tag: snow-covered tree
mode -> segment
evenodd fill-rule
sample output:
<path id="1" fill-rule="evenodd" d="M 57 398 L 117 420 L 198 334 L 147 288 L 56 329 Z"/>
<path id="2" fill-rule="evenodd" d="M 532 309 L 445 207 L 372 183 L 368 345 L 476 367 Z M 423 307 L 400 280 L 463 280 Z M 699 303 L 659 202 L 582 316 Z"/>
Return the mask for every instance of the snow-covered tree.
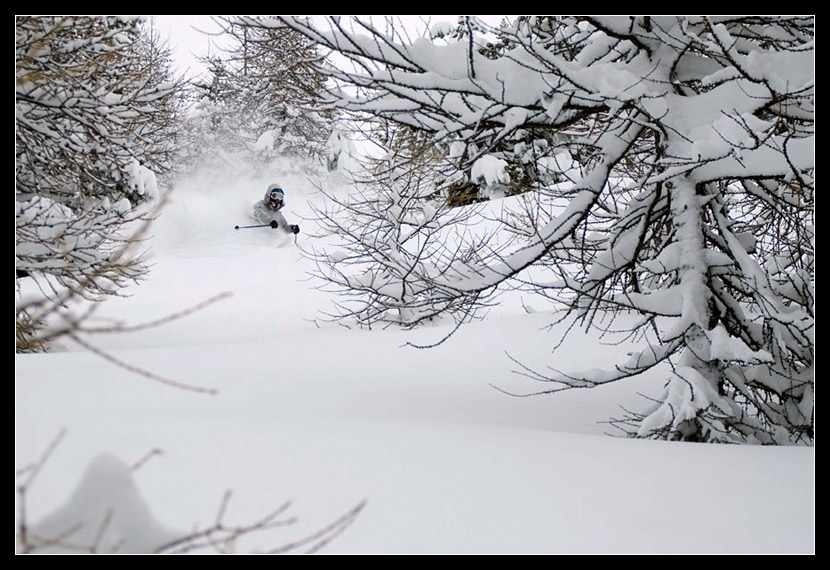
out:
<path id="1" fill-rule="evenodd" d="M 605 372 L 543 372 L 537 378 L 554 386 L 546 392 L 605 384 L 645 373 L 666 362 L 671 366 L 664 392 L 652 408 L 631 418 L 636 436 L 672 439 L 777 444 L 813 441 L 814 333 L 814 19 L 810 17 L 522 17 L 489 31 L 505 48 L 485 56 L 480 47 L 494 41 L 471 32 L 456 42 L 411 41 L 368 20 L 329 18 L 324 25 L 305 18 L 282 18 L 279 24 L 302 33 L 349 63 L 324 70 L 338 85 L 327 92 L 327 101 L 335 107 L 373 115 L 434 134 L 435 141 L 464 147 L 454 155 L 462 168 L 477 164 L 521 130 L 542 129 L 563 134 L 581 158 L 563 181 L 538 185 L 533 194 L 535 217 L 501 226 L 525 239 L 512 250 L 456 260 L 452 275 L 439 271 L 423 290 L 453 291 L 460 299 L 515 283 L 565 303 L 568 315 L 587 326 L 599 324 L 596 314 L 618 311 L 641 316 L 629 335 L 640 344 L 628 360 Z M 473 29 L 471 18 L 459 22 Z"/>
<path id="2" fill-rule="evenodd" d="M 472 254 L 469 240 L 463 234 L 471 217 L 471 211 L 450 207 L 438 193 L 435 182 L 443 177 L 440 168 L 442 160 L 434 144 L 418 136 L 418 132 L 381 121 L 373 122 L 372 132 L 367 134 L 380 148 L 375 158 L 364 157 L 361 163 L 364 170 L 350 179 L 356 191 L 344 194 L 323 192 L 327 198 L 323 207 L 317 209 L 317 225 L 326 236 L 335 236 L 337 248 L 312 249 L 309 253 L 316 261 L 319 275 L 328 288 L 344 296 L 332 318 L 365 326 L 394 324 L 410 328 L 440 315 L 451 315 L 460 323 L 470 317 L 476 308 L 485 304 L 485 296 L 477 292 L 470 295 L 458 295 L 456 290 L 439 287 L 439 283 L 454 273 L 456 260 Z"/>
<path id="3" fill-rule="evenodd" d="M 331 116 L 320 111 L 315 105 L 317 94 L 322 88 L 326 77 L 317 71 L 315 64 L 320 57 L 316 46 L 304 36 L 288 29 L 275 29 L 261 26 L 262 18 L 221 19 L 224 46 L 221 52 L 205 58 L 208 69 L 207 78 L 195 84 L 197 104 L 190 128 L 197 131 L 200 139 L 191 151 L 193 158 L 218 155 L 243 160 L 253 168 L 266 166 L 277 157 L 291 157 L 297 164 L 323 166 L 331 129 Z"/>
<path id="4" fill-rule="evenodd" d="M 136 180 L 137 164 L 158 174 L 170 169 L 175 147 L 176 94 L 181 86 L 171 77 L 169 52 L 149 33 L 142 19 L 115 17 L 16 17 L 16 183 L 18 193 L 49 195 L 66 204 L 84 198 L 128 198 L 135 204 L 153 197 Z"/>
<path id="5" fill-rule="evenodd" d="M 447 154 L 462 153 L 472 157 L 480 156 L 479 150 L 482 145 L 488 152 L 477 161 L 457 160 L 458 171 L 444 187 L 450 205 L 462 205 L 520 194 L 563 181 L 568 177 L 563 172 L 573 161 L 572 153 L 579 153 L 579 147 L 570 144 L 569 138 L 561 131 L 543 127 L 534 126 L 515 130 L 506 137 L 495 133 L 488 139 L 474 143 L 460 139 L 440 145 Z M 454 26 L 436 24 L 428 31 L 432 41 L 465 42 L 471 37 L 476 39 L 474 47 L 482 57 L 496 60 L 515 46 L 508 36 L 490 33 L 488 27 L 475 19 L 463 18 Z"/>
<path id="6" fill-rule="evenodd" d="M 16 312 L 19 347 L 40 347 L 32 334 L 39 321 L 33 314 L 44 316 L 70 297 L 80 296 L 95 300 L 117 293 L 126 283 L 139 279 L 147 270 L 138 257 L 127 253 L 144 216 L 159 196 L 158 177 L 172 167 L 180 83 L 171 77 L 169 53 L 139 18 L 111 17 L 20 16 L 15 19 L 16 44 L 15 121 L 16 149 L 16 273 L 35 280 L 43 299 L 21 298 Z"/>

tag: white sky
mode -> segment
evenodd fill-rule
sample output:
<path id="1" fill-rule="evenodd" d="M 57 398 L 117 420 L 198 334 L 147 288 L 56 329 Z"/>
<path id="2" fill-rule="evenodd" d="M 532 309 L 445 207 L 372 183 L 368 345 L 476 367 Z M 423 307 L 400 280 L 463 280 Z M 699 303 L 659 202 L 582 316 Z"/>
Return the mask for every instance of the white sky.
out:
<path id="1" fill-rule="evenodd" d="M 164 15 L 152 17 L 161 34 L 161 38 L 167 41 L 173 51 L 178 67 L 178 71 L 189 75 L 198 73 L 198 70 L 203 70 L 204 66 L 198 61 L 198 57 L 208 54 L 212 43 L 217 39 L 202 32 L 216 32 L 218 26 L 211 20 L 212 16 L 200 15 Z"/>
<path id="2" fill-rule="evenodd" d="M 204 67 L 198 60 L 198 56 L 203 56 L 215 49 L 216 42 L 222 39 L 208 34 L 218 32 L 219 26 L 211 19 L 218 16 L 202 15 L 157 15 L 152 17 L 161 34 L 162 40 L 167 40 L 174 53 L 178 66 L 178 71 L 188 75 L 198 74 Z M 400 19 L 420 34 L 426 22 L 433 24 L 437 22 L 457 22 L 458 15 L 409 15 L 407 16 L 358 16 L 384 18 L 391 17 Z M 505 16 L 477 16 L 494 24 L 501 20 Z"/>

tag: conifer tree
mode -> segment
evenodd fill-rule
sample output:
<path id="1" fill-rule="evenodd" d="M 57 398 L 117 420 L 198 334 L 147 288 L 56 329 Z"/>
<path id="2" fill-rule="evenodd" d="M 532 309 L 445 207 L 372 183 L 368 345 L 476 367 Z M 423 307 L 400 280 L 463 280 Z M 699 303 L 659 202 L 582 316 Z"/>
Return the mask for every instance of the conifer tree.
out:
<path id="1" fill-rule="evenodd" d="M 169 53 L 139 17 L 18 16 L 15 21 L 16 49 L 15 80 L 16 274 L 35 281 L 40 298 L 18 298 L 17 318 L 18 348 L 42 347 L 33 330 L 72 296 L 96 300 L 118 293 L 128 283 L 139 280 L 148 270 L 138 257 L 130 252 L 143 219 L 159 198 L 159 177 L 170 169 L 174 160 L 175 124 L 178 112 L 181 83 L 171 77 Z"/>
<path id="2" fill-rule="evenodd" d="M 317 49 L 307 38 L 291 30 L 263 27 L 264 17 L 222 20 L 224 47 L 221 52 L 204 58 L 208 68 L 208 77 L 196 84 L 197 112 L 191 121 L 190 129 L 198 134 L 199 142 L 191 153 L 194 160 L 217 155 L 256 169 L 262 168 L 278 157 L 288 157 L 307 168 L 324 167 L 327 142 L 332 132 L 331 119 L 334 114 L 321 112 L 316 103 L 326 77 L 315 68 L 320 59 Z"/>
<path id="3" fill-rule="evenodd" d="M 567 318 L 587 327 L 601 326 L 603 314 L 637 315 L 627 335 L 637 343 L 629 359 L 606 371 L 526 371 L 551 387 L 541 392 L 600 386 L 669 365 L 664 391 L 651 408 L 622 421 L 636 436 L 686 440 L 777 444 L 812 442 L 815 341 L 814 200 L 815 20 L 809 17 L 521 17 L 491 29 L 465 16 L 459 25 L 488 30 L 488 39 L 469 32 L 456 42 L 413 40 L 369 20 L 281 18 L 279 25 L 298 31 L 350 63 L 327 70 L 335 86 L 325 98 L 334 107 L 387 119 L 431 134 L 440 143 L 457 145 L 458 168 L 474 168 L 522 131 L 542 129 L 564 135 L 580 159 L 566 180 L 543 183 L 524 196 L 525 210 L 538 213 L 519 224 L 503 219 L 500 228 L 519 237 L 510 250 L 478 248 L 479 256 L 464 258 L 452 250 L 454 272 L 439 272 L 421 288 L 465 299 L 515 285 L 561 302 Z M 495 37 L 501 48 L 493 52 L 482 49 Z"/>

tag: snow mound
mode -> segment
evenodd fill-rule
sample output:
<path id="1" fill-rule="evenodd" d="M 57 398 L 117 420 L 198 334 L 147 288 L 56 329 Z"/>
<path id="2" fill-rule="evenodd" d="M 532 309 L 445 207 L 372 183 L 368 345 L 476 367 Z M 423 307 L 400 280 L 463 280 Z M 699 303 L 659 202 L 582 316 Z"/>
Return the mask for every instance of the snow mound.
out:
<path id="1" fill-rule="evenodd" d="M 169 529 L 156 520 L 141 495 L 134 481 L 131 469 L 120 460 L 109 454 L 101 454 L 91 461 L 77 487 L 65 504 L 31 528 L 29 540 L 38 553 L 149 553 L 186 534 Z"/>

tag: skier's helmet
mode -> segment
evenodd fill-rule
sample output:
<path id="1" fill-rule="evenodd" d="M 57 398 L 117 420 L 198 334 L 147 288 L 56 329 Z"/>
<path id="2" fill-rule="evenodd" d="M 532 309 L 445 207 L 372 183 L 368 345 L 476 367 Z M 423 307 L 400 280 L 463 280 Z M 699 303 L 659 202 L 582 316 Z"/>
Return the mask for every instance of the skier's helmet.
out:
<path id="1" fill-rule="evenodd" d="M 267 195 L 267 201 L 269 205 L 273 208 L 279 209 L 283 206 L 284 200 L 284 193 L 279 184 L 273 184 L 268 188 Z"/>

